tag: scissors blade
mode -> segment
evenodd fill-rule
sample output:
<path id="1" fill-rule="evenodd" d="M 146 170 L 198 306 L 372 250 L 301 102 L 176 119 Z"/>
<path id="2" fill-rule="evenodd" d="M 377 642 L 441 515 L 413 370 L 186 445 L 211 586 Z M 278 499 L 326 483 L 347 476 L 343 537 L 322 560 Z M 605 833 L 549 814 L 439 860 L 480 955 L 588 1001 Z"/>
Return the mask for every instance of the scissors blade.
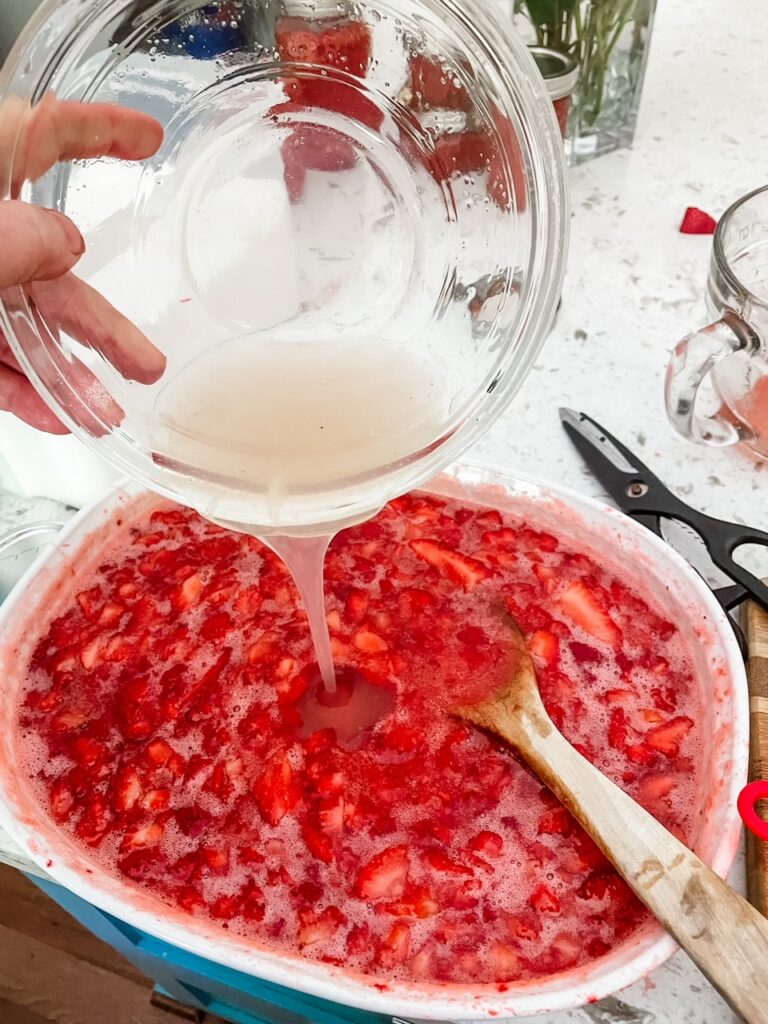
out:
<path id="1" fill-rule="evenodd" d="M 679 520 L 660 518 L 660 536 L 695 569 L 713 590 L 733 586 L 733 580 L 714 563 L 703 540 L 697 532 Z"/>
<path id="2" fill-rule="evenodd" d="M 586 414 L 567 408 L 560 408 L 559 412 L 564 429 L 594 475 L 623 510 L 629 511 L 630 505 L 626 491 L 627 486 L 639 475 L 648 480 L 655 480 L 649 469 L 626 448 Z"/>

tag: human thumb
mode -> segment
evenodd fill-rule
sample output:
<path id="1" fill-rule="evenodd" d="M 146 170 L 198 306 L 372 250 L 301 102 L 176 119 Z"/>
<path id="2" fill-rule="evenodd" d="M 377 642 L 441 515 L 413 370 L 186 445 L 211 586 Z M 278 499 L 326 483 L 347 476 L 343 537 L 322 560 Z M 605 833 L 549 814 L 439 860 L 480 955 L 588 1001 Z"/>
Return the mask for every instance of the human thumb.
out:
<path id="1" fill-rule="evenodd" d="M 13 200 L 0 202 L 0 289 L 35 281 L 55 279 L 69 271 L 85 251 L 85 243 L 78 229 L 66 216 L 54 211 Z"/>

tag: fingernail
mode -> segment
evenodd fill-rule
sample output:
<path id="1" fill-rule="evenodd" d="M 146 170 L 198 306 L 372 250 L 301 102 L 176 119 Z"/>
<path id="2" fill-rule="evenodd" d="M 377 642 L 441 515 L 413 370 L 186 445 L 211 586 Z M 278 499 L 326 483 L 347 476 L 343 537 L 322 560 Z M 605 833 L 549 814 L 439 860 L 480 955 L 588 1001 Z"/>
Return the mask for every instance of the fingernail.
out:
<path id="1" fill-rule="evenodd" d="M 57 221 L 67 240 L 72 255 L 79 257 L 85 252 L 85 242 L 80 232 L 73 222 L 66 216 L 56 211 L 50 211 L 56 217 Z"/>

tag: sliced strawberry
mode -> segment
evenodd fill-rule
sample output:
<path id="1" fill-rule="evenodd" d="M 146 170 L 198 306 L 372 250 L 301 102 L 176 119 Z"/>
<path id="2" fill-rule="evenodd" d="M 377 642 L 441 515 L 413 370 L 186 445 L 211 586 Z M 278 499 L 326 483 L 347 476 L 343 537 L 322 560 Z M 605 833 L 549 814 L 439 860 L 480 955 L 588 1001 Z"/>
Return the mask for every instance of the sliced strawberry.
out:
<path id="1" fill-rule="evenodd" d="M 426 918 L 436 915 L 440 909 L 440 905 L 425 887 L 417 887 L 406 893 L 401 901 L 386 904 L 381 909 L 386 913 L 403 917 Z"/>
<path id="2" fill-rule="evenodd" d="M 368 654 L 376 654 L 388 650 L 388 644 L 377 634 L 371 630 L 363 629 L 356 632 L 353 637 L 353 643 L 356 648 L 361 651 Z"/>
<path id="3" fill-rule="evenodd" d="M 103 763 L 107 760 L 108 751 L 105 745 L 101 742 L 89 737 L 79 737 L 74 742 L 71 749 L 73 757 L 78 764 L 85 767 L 89 767 Z"/>
<path id="4" fill-rule="evenodd" d="M 146 750 L 146 757 L 151 764 L 158 767 L 166 766 L 170 762 L 173 757 L 178 756 L 174 750 L 168 742 L 161 739 L 157 739 L 148 744 Z"/>
<path id="5" fill-rule="evenodd" d="M 540 817 L 537 828 L 538 834 L 552 834 L 567 835 L 573 830 L 574 824 L 573 818 L 566 808 L 562 807 L 556 807 L 546 812 Z"/>
<path id="6" fill-rule="evenodd" d="M 376 960 L 382 967 L 391 968 L 407 959 L 410 948 L 410 926 L 403 922 L 397 922 L 382 941 L 376 953 Z"/>
<path id="7" fill-rule="evenodd" d="M 528 640 L 528 646 L 530 652 L 534 658 L 546 665 L 553 665 L 557 662 L 559 651 L 559 647 L 557 639 L 552 633 L 546 630 L 537 630 L 531 634 Z"/>
<path id="8" fill-rule="evenodd" d="M 325 834 L 320 832 L 314 828 L 305 820 L 302 824 L 302 835 L 309 851 L 316 858 L 326 863 L 332 863 L 334 859 L 334 854 L 333 845 L 329 837 Z"/>
<path id="9" fill-rule="evenodd" d="M 116 790 L 114 800 L 115 809 L 119 812 L 123 813 L 133 808 L 142 795 L 143 791 L 141 783 L 135 768 L 128 767 L 123 769 L 119 774 L 116 781 Z"/>
<path id="10" fill-rule="evenodd" d="M 53 719 L 52 726 L 52 730 L 57 733 L 62 733 L 73 732 L 81 728 L 88 720 L 87 716 L 82 713 L 74 711 L 67 711 L 58 715 Z"/>
<path id="11" fill-rule="evenodd" d="M 549 949 L 550 959 L 555 970 L 561 970 L 574 964 L 581 954 L 582 948 L 576 936 L 562 932 L 555 936 L 551 941 Z"/>
<path id="12" fill-rule="evenodd" d="M 546 885 L 540 885 L 531 895 L 529 901 L 532 907 L 541 912 L 555 913 L 559 913 L 561 908 L 560 901 L 556 894 Z"/>
<path id="13" fill-rule="evenodd" d="M 99 587 L 94 587 L 76 594 L 76 599 L 83 612 L 88 618 L 95 619 L 100 609 L 103 602 L 103 597 Z"/>
<path id="14" fill-rule="evenodd" d="M 491 946 L 489 956 L 491 968 L 493 973 L 493 981 L 508 981 L 520 977 L 521 969 L 520 957 L 513 947 L 499 943 L 495 943 Z"/>
<path id="15" fill-rule="evenodd" d="M 152 811 L 163 810 L 169 806 L 171 794 L 169 789 L 151 789 L 146 792 L 141 800 L 141 807 L 146 810 Z"/>
<path id="16" fill-rule="evenodd" d="M 187 885 L 179 889 L 176 893 L 176 901 L 180 907 L 190 914 L 205 909 L 206 905 L 202 895 L 192 886 Z"/>
<path id="17" fill-rule="evenodd" d="M 680 746 L 684 739 L 692 728 L 694 724 L 693 720 L 685 716 L 678 716 L 666 723 L 658 726 L 648 731 L 645 736 L 645 743 L 654 750 L 658 751 L 664 755 L 671 758 L 679 756 Z"/>
<path id="18" fill-rule="evenodd" d="M 630 745 L 625 748 L 625 755 L 634 763 L 645 766 L 652 764 L 656 758 L 656 755 L 650 747 L 644 743 L 637 743 L 639 744 Z"/>
<path id="19" fill-rule="evenodd" d="M 359 872 L 354 887 L 354 894 L 360 898 L 369 900 L 382 899 L 398 899 L 403 893 L 408 873 L 409 864 L 406 846 L 400 845 L 384 849 L 370 860 Z"/>
<path id="20" fill-rule="evenodd" d="M 261 777 L 253 787 L 253 794 L 256 799 L 263 819 L 275 827 L 297 803 L 300 797 L 300 791 L 295 782 L 290 764 L 284 751 L 278 751 L 267 763 Z"/>
<path id="21" fill-rule="evenodd" d="M 211 905 L 210 910 L 211 916 L 218 919 L 225 920 L 230 920 L 236 916 L 240 909 L 241 901 L 239 896 L 235 896 L 230 895 L 220 897 Z"/>
<path id="22" fill-rule="evenodd" d="M 109 603 L 104 606 L 98 620 L 98 624 L 107 628 L 112 627 L 118 624 L 121 620 L 125 610 L 123 606 L 113 603 Z"/>
<path id="23" fill-rule="evenodd" d="M 431 540 L 412 540 L 409 545 L 415 553 L 450 579 L 461 584 L 467 590 L 472 590 L 477 584 L 490 577 L 490 570 L 477 560 L 446 548 Z"/>
<path id="24" fill-rule="evenodd" d="M 472 875 L 472 870 L 447 856 L 442 850 L 432 847 L 425 851 L 424 858 L 426 862 L 435 870 L 441 872 L 454 875 Z"/>
<path id="25" fill-rule="evenodd" d="M 102 641 L 101 637 L 96 637 L 84 646 L 80 652 L 80 660 L 83 667 L 88 670 L 92 668 L 98 663 L 100 650 L 102 645 Z"/>
<path id="26" fill-rule="evenodd" d="M 694 207 L 688 207 L 685 212 L 679 228 L 679 233 L 690 234 L 699 234 L 710 235 L 714 234 L 717 227 L 717 221 L 710 215 L 704 211 Z"/>
<path id="27" fill-rule="evenodd" d="M 492 831 L 484 830 L 479 833 L 471 839 L 468 844 L 468 848 L 473 852 L 486 857 L 497 858 L 502 855 L 504 846 L 502 838 L 498 833 Z"/>
<path id="28" fill-rule="evenodd" d="M 388 749 L 401 753 L 409 753 L 418 749 L 423 743 L 422 735 L 418 729 L 402 724 L 395 723 L 378 735 L 378 742 Z"/>
<path id="29" fill-rule="evenodd" d="M 275 639 L 270 633 L 266 633 L 246 650 L 246 658 L 249 664 L 255 664 L 264 660 L 268 657 L 274 648 L 276 643 Z"/>
<path id="30" fill-rule="evenodd" d="M 653 801 L 661 799 L 669 795 L 676 785 L 676 780 L 674 776 L 668 774 L 658 773 L 647 775 L 640 781 L 639 788 L 639 794 L 641 798 L 649 801 Z"/>
<path id="31" fill-rule="evenodd" d="M 297 943 L 301 949 L 321 942 L 325 942 L 334 937 L 340 927 L 346 923 L 346 918 L 336 906 L 331 905 L 327 907 L 319 914 L 311 910 L 305 911 L 300 914 L 300 925 L 297 936 Z"/>
<path id="32" fill-rule="evenodd" d="M 154 822 L 125 833 L 120 848 L 122 854 L 133 850 L 143 849 L 155 846 L 159 843 L 163 835 L 163 827 L 158 822 Z"/>
<path id="33" fill-rule="evenodd" d="M 364 617 L 367 611 L 369 603 L 369 596 L 367 591 L 357 588 L 353 588 L 348 595 L 345 606 L 345 619 L 350 622 L 358 622 Z"/>
<path id="34" fill-rule="evenodd" d="M 75 830 L 78 836 L 91 845 L 96 845 L 101 842 L 109 827 L 111 820 L 111 813 L 105 800 L 101 797 L 95 796 L 88 802 Z"/>
<path id="35" fill-rule="evenodd" d="M 413 95 L 413 105 L 418 109 L 438 109 L 467 111 L 471 110 L 472 102 L 462 82 L 458 80 L 454 70 L 444 66 L 437 60 L 421 54 L 414 54 L 410 60 L 411 88 Z"/>
<path id="36" fill-rule="evenodd" d="M 243 893 L 243 900 L 241 908 L 241 914 L 247 920 L 255 922 L 259 922 L 263 920 L 266 912 L 266 905 L 264 895 L 261 889 L 255 886 L 251 885 Z"/>
<path id="37" fill-rule="evenodd" d="M 557 600 L 559 607 L 569 618 L 593 637 L 613 647 L 618 647 L 621 642 L 621 635 L 619 630 L 590 588 L 581 580 L 577 580 L 568 586 Z"/>
<path id="38" fill-rule="evenodd" d="M 220 874 L 226 874 L 229 869 L 230 860 L 228 851 L 226 850 L 214 847 L 201 847 L 199 853 L 202 860 L 209 869 L 214 872 Z"/>
<path id="39" fill-rule="evenodd" d="M 327 832 L 335 833 L 339 833 L 343 830 L 345 817 L 345 801 L 339 794 L 334 796 L 323 798 L 320 803 L 318 811 L 318 818 L 322 829 Z"/>
<path id="40" fill-rule="evenodd" d="M 179 610 L 184 610 L 196 604 L 203 589 L 203 584 L 198 574 L 194 573 L 185 580 L 172 600 L 173 605 Z"/>
<path id="41" fill-rule="evenodd" d="M 75 800 L 74 794 L 70 785 L 65 779 L 60 778 L 53 783 L 50 790 L 49 798 L 49 802 L 52 814 L 56 820 L 62 822 L 67 820 L 71 813 Z"/>
<path id="42" fill-rule="evenodd" d="M 622 750 L 626 748 L 630 727 L 624 710 L 620 707 L 613 709 L 609 722 L 608 735 L 608 741 L 610 746 L 615 749 Z"/>

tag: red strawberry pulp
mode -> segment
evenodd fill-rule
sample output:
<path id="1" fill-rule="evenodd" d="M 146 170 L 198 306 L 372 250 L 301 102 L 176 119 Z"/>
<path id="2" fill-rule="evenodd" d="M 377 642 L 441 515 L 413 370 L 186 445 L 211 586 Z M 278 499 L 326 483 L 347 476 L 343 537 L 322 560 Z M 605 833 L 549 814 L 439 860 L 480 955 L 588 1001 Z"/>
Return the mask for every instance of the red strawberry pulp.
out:
<path id="1" fill-rule="evenodd" d="M 168 903 L 256 942 L 383 979 L 501 986 L 590 963 L 646 923 L 647 914 L 569 813 L 506 748 L 451 717 L 450 707 L 488 695 L 512 668 L 506 612 L 516 617 L 533 652 L 544 702 L 556 723 L 583 754 L 684 839 L 692 833 L 704 768 L 701 749 L 702 697 L 680 634 L 630 584 L 554 536 L 494 510 L 414 493 L 389 504 L 376 519 L 337 535 L 326 562 L 327 613 L 340 679 L 353 696 L 360 679 L 383 703 L 354 743 L 339 743 L 333 726 L 304 721 L 317 681 L 306 619 L 283 563 L 255 539 L 226 532 L 186 510 L 164 504 L 123 528 L 95 570 L 75 575 L 71 602 L 36 643 L 19 709 L 20 742 L 27 770 L 52 815 L 102 866 Z"/>

